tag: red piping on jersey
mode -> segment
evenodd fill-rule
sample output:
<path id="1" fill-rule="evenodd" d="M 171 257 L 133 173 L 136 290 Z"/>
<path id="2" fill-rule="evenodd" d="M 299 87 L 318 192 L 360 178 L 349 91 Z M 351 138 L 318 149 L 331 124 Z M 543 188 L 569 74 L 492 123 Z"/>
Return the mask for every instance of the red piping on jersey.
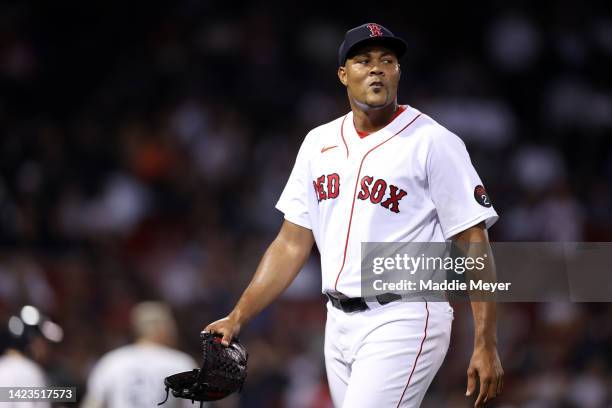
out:
<path id="1" fill-rule="evenodd" d="M 422 352 L 424 343 L 427 337 L 427 333 L 429 314 L 428 304 L 425 299 L 425 307 L 427 312 L 425 326 L 424 331 L 424 335 L 421 342 L 419 351 L 416 357 L 414 362 L 406 385 L 403 391 L 399 401 L 396 407 L 397 408 L 399 407 L 407 389 L 409 385 L 414 372 L 420 356 Z"/>
<path id="2" fill-rule="evenodd" d="M 349 156 L 349 151 L 348 146 L 344 137 L 343 133 L 344 123 L 348 115 L 347 113 L 343 119 L 341 126 L 341 136 L 346 148 L 347 155 L 347 159 Z"/>
<path id="3" fill-rule="evenodd" d="M 361 170 L 364 162 L 369 153 L 370 153 L 390 140 L 402 132 L 419 118 L 421 115 L 420 113 L 400 130 L 392 136 L 375 146 L 367 152 L 366 152 L 361 161 L 356 179 L 352 205 L 349 220 L 346 239 L 343 258 L 342 264 L 339 272 L 338 272 L 334 287 L 337 292 L 337 286 L 339 277 L 342 272 L 345 265 L 347 251 L 350 234 L 351 226 L 354 210 L 355 202 L 357 194 L 357 189 L 359 182 Z M 348 156 L 348 146 L 347 148 L 347 158 Z"/>

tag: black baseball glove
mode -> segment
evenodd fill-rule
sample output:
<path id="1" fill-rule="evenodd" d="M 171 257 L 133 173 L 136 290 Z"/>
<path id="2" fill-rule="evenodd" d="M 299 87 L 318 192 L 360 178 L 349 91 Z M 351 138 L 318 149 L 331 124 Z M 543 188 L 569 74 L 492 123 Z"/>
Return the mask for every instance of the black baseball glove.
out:
<path id="1" fill-rule="evenodd" d="M 165 378 L 164 383 L 166 387 L 166 399 L 157 405 L 161 405 L 167 401 L 169 390 L 171 390 L 173 396 L 200 402 L 202 407 L 204 401 L 213 401 L 221 399 L 234 392 L 241 390 L 247 375 L 247 364 L 248 354 L 245 348 L 236 338 L 227 347 L 221 344 L 222 336 L 202 331 L 201 336 L 203 352 L 203 359 L 202 368 L 175 374 Z"/>

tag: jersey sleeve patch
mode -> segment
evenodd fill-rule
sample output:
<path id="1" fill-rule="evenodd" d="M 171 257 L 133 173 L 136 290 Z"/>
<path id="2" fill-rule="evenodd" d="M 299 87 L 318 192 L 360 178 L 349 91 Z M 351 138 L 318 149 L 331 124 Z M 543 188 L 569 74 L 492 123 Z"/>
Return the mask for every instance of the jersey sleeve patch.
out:
<path id="1" fill-rule="evenodd" d="M 485 189 L 482 185 L 477 185 L 474 190 L 474 197 L 477 202 L 482 206 L 488 208 L 490 208 L 492 205 L 491 201 Z"/>

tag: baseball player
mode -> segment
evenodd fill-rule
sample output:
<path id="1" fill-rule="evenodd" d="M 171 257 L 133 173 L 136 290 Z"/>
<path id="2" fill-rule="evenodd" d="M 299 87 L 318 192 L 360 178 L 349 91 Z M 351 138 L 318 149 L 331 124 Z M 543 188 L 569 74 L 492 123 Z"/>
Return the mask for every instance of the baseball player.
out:
<path id="1" fill-rule="evenodd" d="M 241 326 L 274 300 L 292 281 L 308 258 L 315 242 L 321 255 L 322 289 L 328 300 L 324 351 L 328 381 L 334 405 L 338 407 L 418 407 L 448 350 L 453 312 L 448 302 L 409 302 L 385 299 L 361 298 L 360 249 L 362 242 L 488 242 L 487 230 L 498 218 L 461 140 L 425 114 L 408 105 L 397 105 L 397 90 L 401 72 L 399 60 L 407 49 L 405 42 L 381 25 L 370 23 L 348 30 L 339 49 L 338 78 L 346 89 L 351 110 L 348 114 L 312 130 L 304 139 L 288 181 L 276 206 L 285 218 L 278 235 L 266 251 L 251 282 L 230 315 L 207 326 L 205 330 L 223 334 L 224 345 L 239 332 Z M 475 406 L 481 406 L 501 391 L 503 374 L 496 347 L 496 310 L 494 302 L 472 302 L 475 331 L 475 347 L 468 370 L 467 395 L 472 395 L 480 383 Z"/>
<path id="2" fill-rule="evenodd" d="M 178 371 L 187 371 L 197 367 L 197 363 L 188 355 L 172 348 L 176 338 L 176 328 L 174 320 L 169 309 L 165 304 L 157 302 L 142 302 L 135 306 L 131 314 L 133 329 L 138 338 L 135 344 L 127 345 L 114 350 L 103 356 L 91 371 L 87 385 L 87 394 L 82 405 L 85 408 L 126 408 L 153 407 L 165 399 L 164 378 Z M 167 403 L 171 407 L 192 407 L 191 401 L 180 400 L 170 396 Z"/>
<path id="3" fill-rule="evenodd" d="M 0 329 L 0 344 L 4 349 L 0 357 L 0 386 L 5 387 L 9 387 L 17 389 L 23 387 L 39 387 L 43 388 L 49 385 L 45 374 L 41 366 L 31 358 L 32 354 L 32 344 L 36 339 L 40 339 L 42 335 L 36 326 L 25 325 L 17 317 L 13 317 L 21 327 L 21 335 L 10 334 L 4 327 Z M 48 402 L 37 401 L 33 402 L 24 401 L 12 402 L 5 401 L 0 403 L 0 407 L 39 408 L 50 408 L 51 404 Z"/>

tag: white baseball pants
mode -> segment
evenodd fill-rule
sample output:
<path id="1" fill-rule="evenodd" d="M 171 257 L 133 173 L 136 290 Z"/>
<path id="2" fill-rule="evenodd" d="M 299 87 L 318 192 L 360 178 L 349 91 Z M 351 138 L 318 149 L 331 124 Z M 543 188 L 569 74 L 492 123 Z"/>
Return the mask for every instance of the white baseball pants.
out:
<path id="1" fill-rule="evenodd" d="M 399 408 L 418 407 L 423 399 L 426 391 L 443 361 L 449 346 L 453 314 L 453 308 L 446 302 L 412 302 L 398 301 L 383 305 L 368 303 L 371 308 L 362 312 L 346 313 L 333 307 L 328 300 L 324 350 L 327 375 L 333 403 L 336 408 Z"/>

